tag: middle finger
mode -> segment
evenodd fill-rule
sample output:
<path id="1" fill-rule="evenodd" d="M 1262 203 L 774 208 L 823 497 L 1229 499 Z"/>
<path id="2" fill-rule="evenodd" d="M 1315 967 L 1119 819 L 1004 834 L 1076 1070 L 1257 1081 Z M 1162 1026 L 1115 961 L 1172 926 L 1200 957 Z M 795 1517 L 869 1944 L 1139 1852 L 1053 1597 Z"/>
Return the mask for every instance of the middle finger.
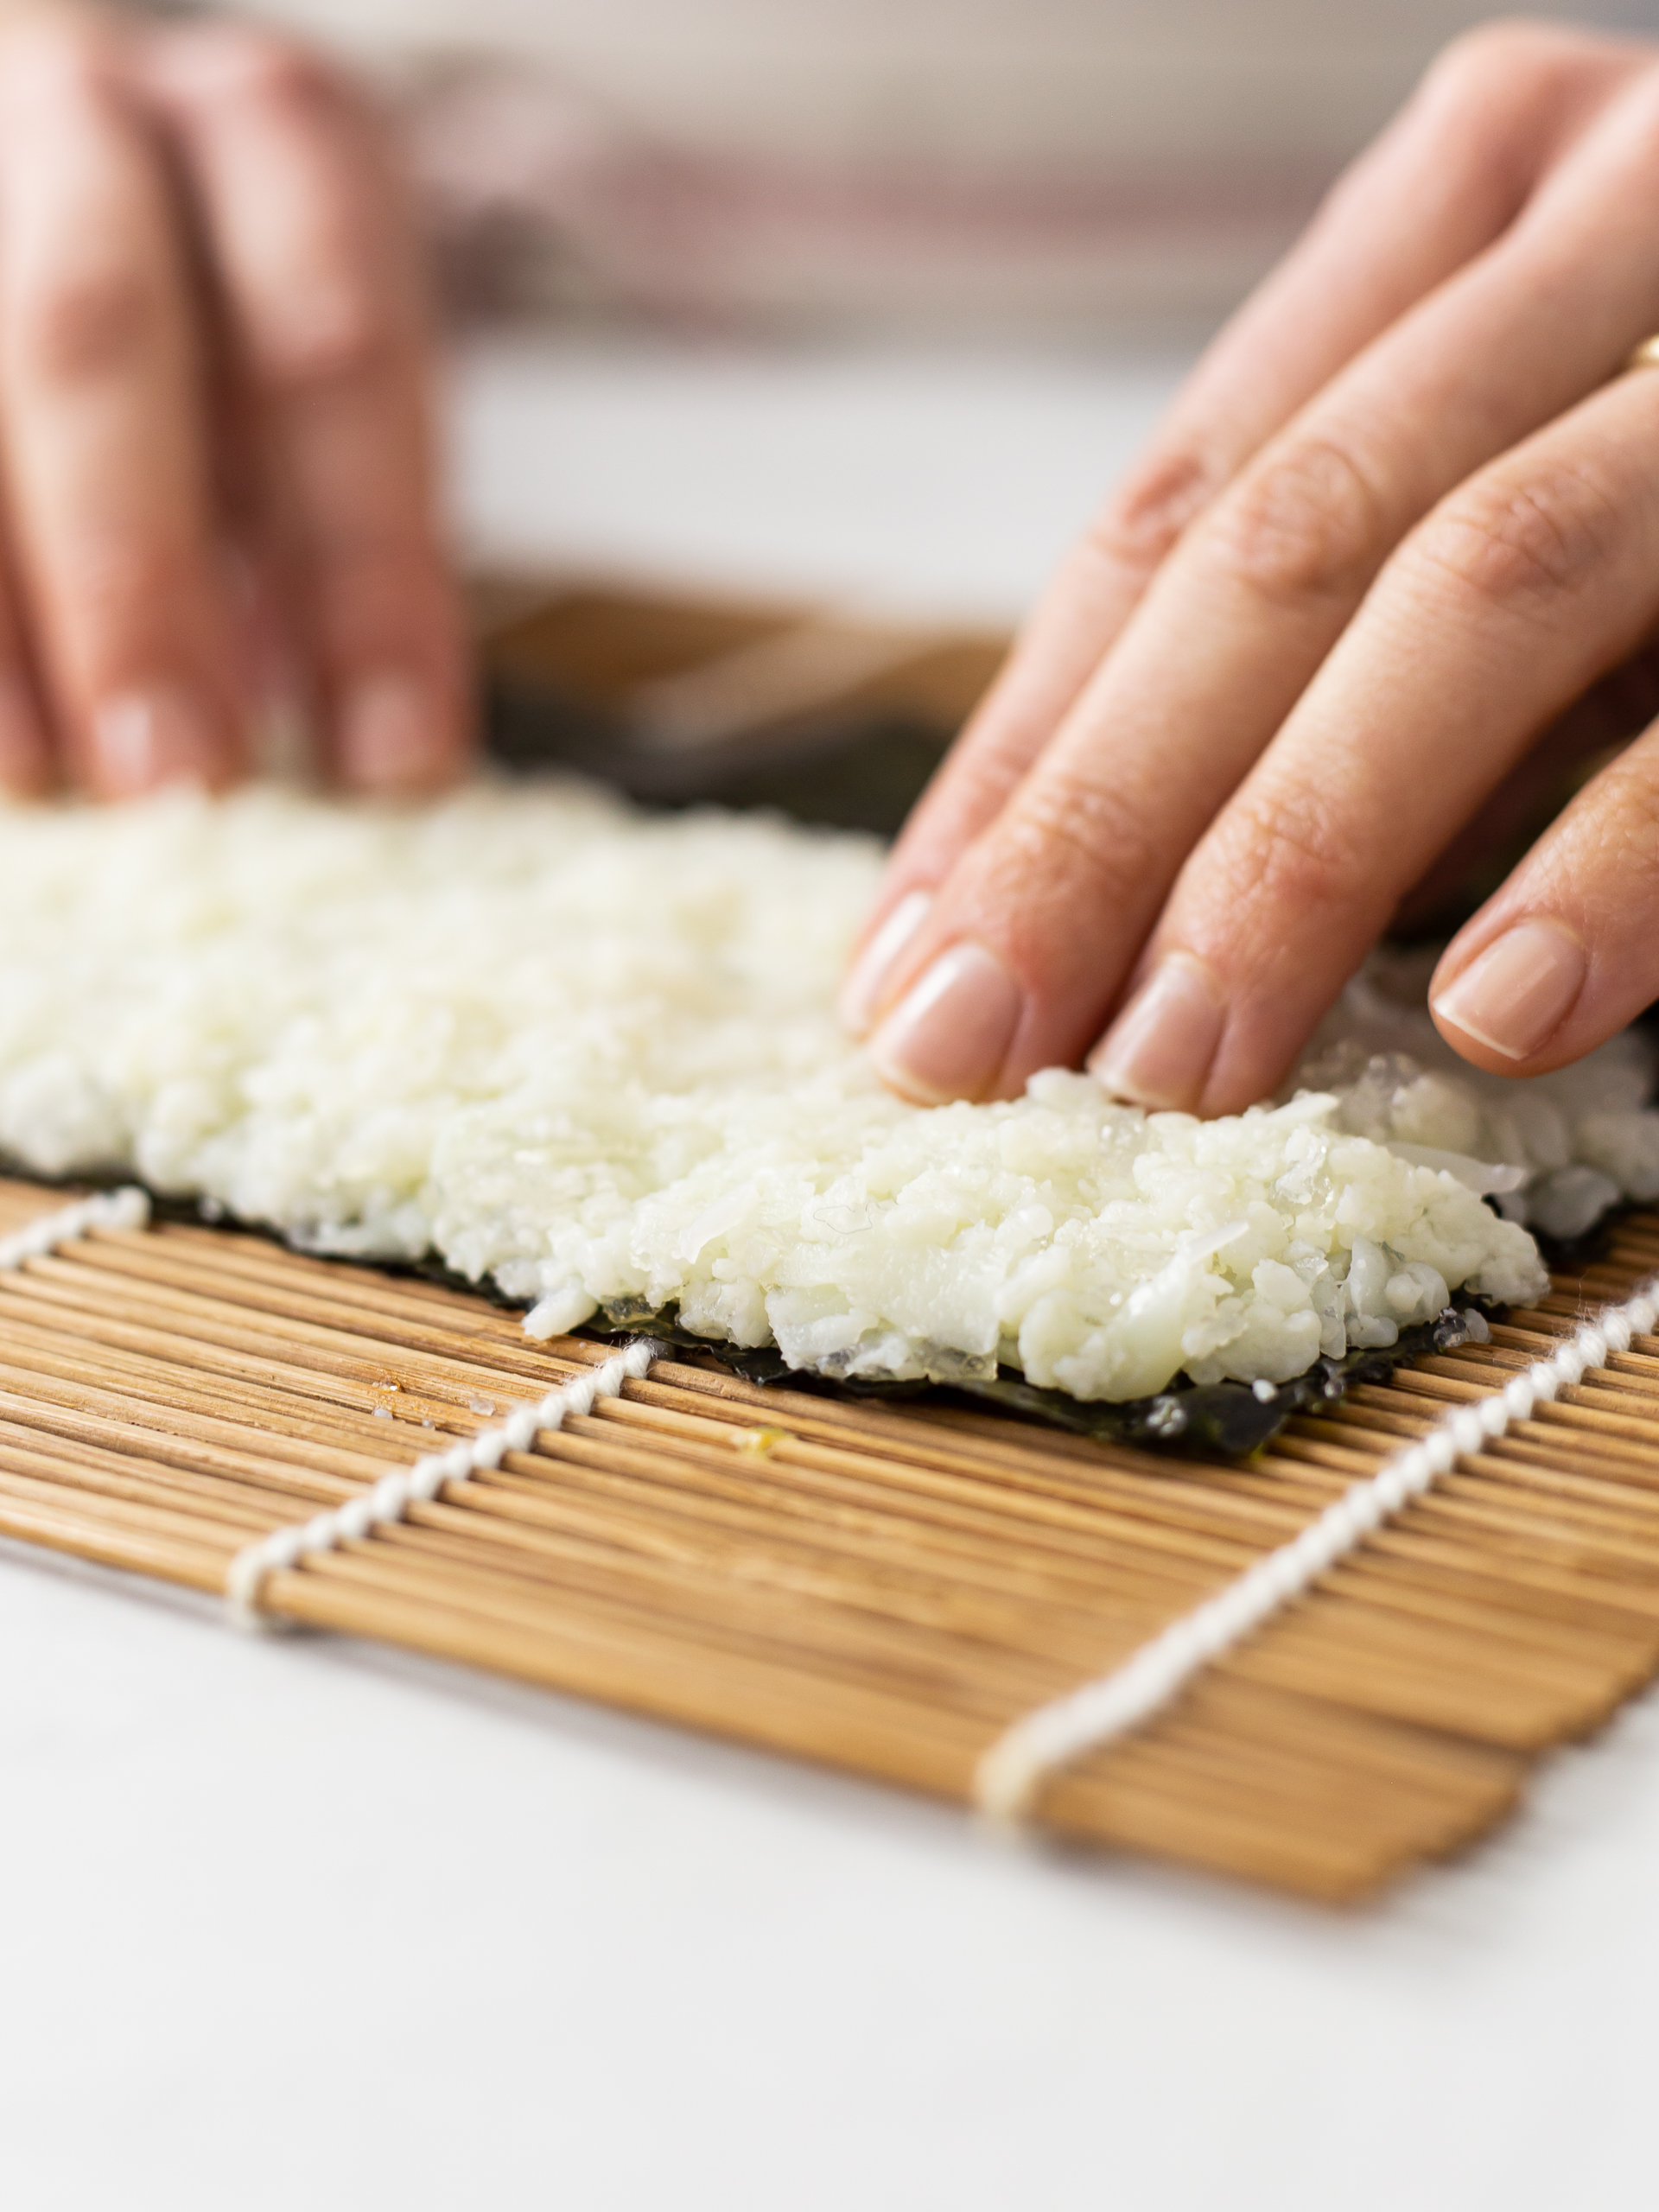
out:
<path id="1" fill-rule="evenodd" d="M 458 609 L 441 541 L 418 282 L 391 163 L 367 109 L 317 62 L 251 25 L 215 23 L 168 30 L 147 50 L 143 81 L 176 134 L 182 163 L 195 184 L 266 465 L 265 493 L 334 766 L 346 782 L 368 791 L 416 790 L 444 782 L 461 766 L 469 737 Z"/>
<path id="2" fill-rule="evenodd" d="M 1659 378 L 1644 372 L 1619 380 L 1457 492 L 1408 541 L 1257 767 L 1188 861 L 1142 963 L 1147 978 L 1091 1062 L 1108 1087 L 1145 1103 L 1228 1112 L 1269 1093 L 1406 890 L 1526 750 L 1537 732 L 1646 637 L 1659 597 Z"/>
<path id="3" fill-rule="evenodd" d="M 1659 266 L 1646 213 L 1659 171 L 1659 71 L 1633 84 L 1507 237 L 1378 341 L 1289 426 L 1174 553 L 1096 678 L 1003 813 L 960 862 L 887 983 L 887 1020 L 871 1045 L 879 1068 L 898 1089 L 920 1097 L 1012 1093 L 1037 1066 L 1074 1060 L 1101 1029 L 1185 857 L 1287 715 L 1401 537 L 1452 487 L 1604 380 L 1659 315 Z"/>

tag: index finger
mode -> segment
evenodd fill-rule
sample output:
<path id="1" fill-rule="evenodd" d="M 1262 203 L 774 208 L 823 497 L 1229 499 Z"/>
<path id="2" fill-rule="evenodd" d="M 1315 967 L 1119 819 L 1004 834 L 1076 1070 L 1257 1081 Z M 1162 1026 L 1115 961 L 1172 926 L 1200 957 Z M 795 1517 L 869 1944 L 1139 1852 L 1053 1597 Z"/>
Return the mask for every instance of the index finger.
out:
<path id="1" fill-rule="evenodd" d="M 1267 752 L 1189 857 L 1143 958 L 1145 982 L 1090 1060 L 1106 1087 L 1143 1103 L 1229 1112 L 1271 1092 L 1408 887 L 1549 721 L 1649 634 L 1655 613 L 1654 551 L 1659 542 L 1659 382 L 1646 370 L 1618 380 L 1457 490 L 1408 538 Z M 1529 1062 L 1579 994 L 1589 961 L 1557 900 L 1553 921 L 1529 914 L 1504 975 L 1485 981 L 1520 1002 L 1516 963 L 1527 971 L 1533 994 L 1513 1019 L 1537 1021 L 1539 1035 L 1511 1051 L 1475 1007 L 1473 985 L 1440 991 L 1435 1011 L 1492 1051 L 1483 1065 Z M 1600 871 L 1611 887 L 1624 878 L 1633 937 L 1645 935 L 1646 823 L 1636 814 L 1615 829 Z M 1599 1040 L 1580 1031 L 1550 1065 Z"/>
<path id="2" fill-rule="evenodd" d="M 1651 64 L 1627 85 L 1505 237 L 1385 333 L 1269 444 L 1165 564 L 1116 646 L 1008 805 L 963 856 L 887 980 L 893 1005 L 871 1048 L 887 1080 L 918 1096 L 1009 1090 L 1039 1066 L 1072 1060 L 1111 1013 L 1179 869 L 1360 610 L 1387 556 L 1440 498 L 1603 383 L 1653 321 L 1659 288 L 1643 194 L 1659 154 L 1659 73 Z M 1193 1042 L 1217 1007 L 1201 1004 L 1192 970 L 1177 969 Z M 933 970 L 965 944 L 976 949 L 972 973 Z"/>
<path id="3" fill-rule="evenodd" d="M 842 996 L 842 1018 L 856 1034 L 867 1028 L 894 962 L 925 913 L 925 899 L 996 817 L 1080 696 L 1173 548 L 1278 431 L 1376 338 L 1507 229 L 1556 151 L 1608 90 L 1650 59 L 1641 48 L 1533 25 L 1500 25 L 1476 33 L 1448 50 L 1398 120 L 1340 181 L 1304 237 L 1210 346 L 1159 428 L 1150 449 L 1063 564 L 999 677 L 912 815 L 898 843 Z"/>
<path id="4" fill-rule="evenodd" d="M 420 789 L 446 781 L 461 766 L 471 741 L 458 603 L 441 542 L 436 458 L 427 386 L 427 348 L 412 235 L 387 152 L 370 115 L 318 62 L 273 36 L 246 26 L 217 24 L 157 33 L 144 64 L 144 81 L 172 123 L 197 194 L 258 435 L 270 454 L 264 486 L 277 532 L 277 558 L 320 704 L 327 750 L 345 781 L 367 790 Z"/>

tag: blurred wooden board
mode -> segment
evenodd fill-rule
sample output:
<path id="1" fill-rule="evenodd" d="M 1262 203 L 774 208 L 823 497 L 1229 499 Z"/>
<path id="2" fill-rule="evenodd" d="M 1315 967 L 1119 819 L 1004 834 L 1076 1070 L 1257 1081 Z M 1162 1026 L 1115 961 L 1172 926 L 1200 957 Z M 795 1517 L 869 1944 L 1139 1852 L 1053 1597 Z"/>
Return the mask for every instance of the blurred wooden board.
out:
<path id="1" fill-rule="evenodd" d="M 603 777 L 646 804 L 772 805 L 806 821 L 893 835 L 1004 658 L 1009 641 L 1001 632 L 893 623 L 785 605 L 684 597 L 558 578 L 498 575 L 476 577 L 470 587 L 493 749 L 516 766 L 564 766 Z"/>

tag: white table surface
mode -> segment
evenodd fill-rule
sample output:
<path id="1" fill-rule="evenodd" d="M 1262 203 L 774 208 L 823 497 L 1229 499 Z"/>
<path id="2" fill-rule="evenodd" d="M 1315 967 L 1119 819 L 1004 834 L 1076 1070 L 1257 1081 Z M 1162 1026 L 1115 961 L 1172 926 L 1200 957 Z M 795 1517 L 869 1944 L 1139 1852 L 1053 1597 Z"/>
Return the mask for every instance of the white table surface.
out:
<path id="1" fill-rule="evenodd" d="M 558 2207 L 569 2212 L 991 2212 L 1018 2206 L 1198 2212 L 1332 2207 L 1339 2212 L 1618 2212 L 1659 2202 L 1653 1986 L 1659 1960 L 1659 1707 L 1638 1705 L 1594 1747 L 1555 1759 L 1521 1821 L 1459 1867 L 1420 1878 L 1380 1910 L 1342 1918 L 1153 1868 L 998 1849 L 946 1808 L 343 1640 L 242 1637 L 196 1601 L 0 1546 L 0 2203 L 18 2212 L 253 2212 Z M 477 539 L 578 559 L 981 613 L 1012 611 L 1142 425 L 1170 372 L 1023 364 L 671 362 L 574 356 L 474 364 L 460 397 L 462 509 Z"/>

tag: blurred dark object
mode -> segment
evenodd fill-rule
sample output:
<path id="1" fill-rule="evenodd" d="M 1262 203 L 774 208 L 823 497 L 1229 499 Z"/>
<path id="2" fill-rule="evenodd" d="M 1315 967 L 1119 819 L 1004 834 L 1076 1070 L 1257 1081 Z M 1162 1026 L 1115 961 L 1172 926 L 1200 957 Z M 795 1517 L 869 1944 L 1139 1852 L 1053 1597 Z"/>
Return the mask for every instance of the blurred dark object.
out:
<path id="1" fill-rule="evenodd" d="M 645 804 L 667 806 L 702 801 L 742 808 L 773 807 L 806 822 L 893 835 L 1003 658 L 1009 639 L 995 632 L 921 628 L 771 607 L 496 576 L 474 586 L 490 752 L 514 768 L 559 766 L 601 779 Z"/>

